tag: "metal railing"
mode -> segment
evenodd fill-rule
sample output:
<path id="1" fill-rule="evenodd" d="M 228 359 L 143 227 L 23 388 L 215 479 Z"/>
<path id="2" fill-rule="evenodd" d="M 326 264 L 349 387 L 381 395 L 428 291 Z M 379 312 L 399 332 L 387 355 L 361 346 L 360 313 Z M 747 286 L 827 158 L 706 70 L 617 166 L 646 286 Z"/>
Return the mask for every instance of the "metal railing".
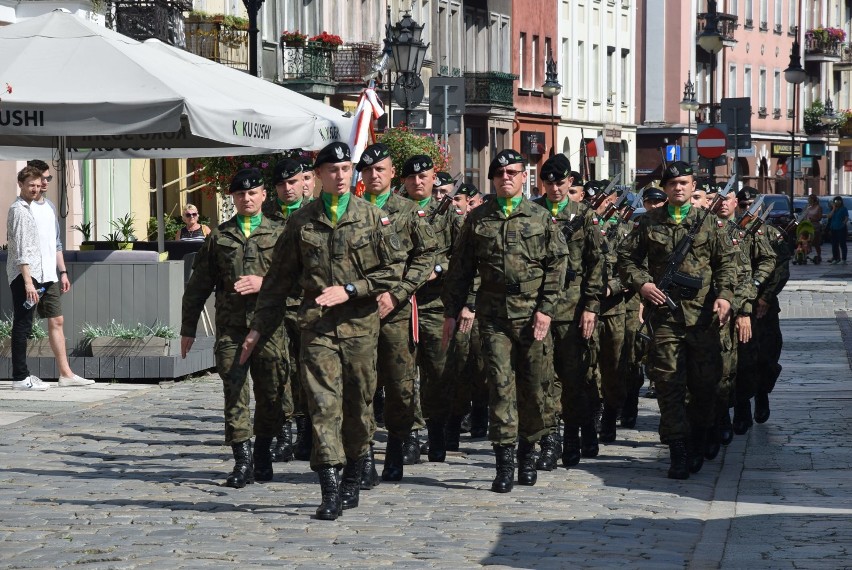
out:
<path id="1" fill-rule="evenodd" d="M 465 72 L 465 104 L 470 105 L 486 105 L 514 108 L 514 82 L 518 79 L 518 75 L 500 72 Z"/>
<path id="2" fill-rule="evenodd" d="M 840 53 L 840 62 L 837 63 L 848 65 L 852 63 L 852 43 L 845 43 L 841 44 Z"/>
<path id="3" fill-rule="evenodd" d="M 187 51 L 219 63 L 241 70 L 248 70 L 248 31 L 226 25 L 222 22 L 194 18 L 190 17 L 186 21 L 186 47 Z"/>
<path id="4" fill-rule="evenodd" d="M 821 55 L 833 57 L 841 57 L 842 48 L 844 44 L 838 41 L 831 39 L 827 40 L 818 36 L 805 34 L 805 48 L 804 50 L 806 55 Z"/>
<path id="5" fill-rule="evenodd" d="M 724 42 L 736 42 L 734 34 L 739 25 L 737 15 L 718 12 L 716 14 L 718 21 L 717 27 L 722 37 Z M 697 13 L 696 37 L 700 35 L 706 26 L 709 13 Z M 750 20 L 746 20 L 747 24 Z"/>
<path id="6" fill-rule="evenodd" d="M 363 83 L 363 77 L 370 72 L 372 64 L 381 51 L 381 45 L 369 43 L 359 43 L 337 46 L 309 42 L 304 45 L 280 45 L 284 80 L 316 80 L 343 83 Z"/>
<path id="7" fill-rule="evenodd" d="M 183 12 L 192 10 L 192 2 L 185 0 L 121 0 L 108 2 L 105 11 L 107 15 L 107 27 L 114 29 L 120 33 L 139 41 L 155 38 L 165 43 L 179 47 L 185 47 L 184 24 Z"/>

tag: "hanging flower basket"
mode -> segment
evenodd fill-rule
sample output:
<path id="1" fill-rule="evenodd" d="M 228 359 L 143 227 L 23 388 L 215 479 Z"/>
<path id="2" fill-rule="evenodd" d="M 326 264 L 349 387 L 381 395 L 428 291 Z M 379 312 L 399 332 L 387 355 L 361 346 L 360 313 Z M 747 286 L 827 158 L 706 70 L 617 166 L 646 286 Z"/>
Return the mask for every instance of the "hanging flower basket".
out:
<path id="1" fill-rule="evenodd" d="M 343 45 L 343 41 L 338 35 L 330 34 L 324 31 L 320 34 L 312 37 L 308 40 L 310 46 L 315 48 L 336 51 L 339 46 Z"/>
<path id="2" fill-rule="evenodd" d="M 281 47 L 305 47 L 307 40 L 307 34 L 303 34 L 298 30 L 293 32 L 284 30 L 281 35 L 280 40 Z"/>

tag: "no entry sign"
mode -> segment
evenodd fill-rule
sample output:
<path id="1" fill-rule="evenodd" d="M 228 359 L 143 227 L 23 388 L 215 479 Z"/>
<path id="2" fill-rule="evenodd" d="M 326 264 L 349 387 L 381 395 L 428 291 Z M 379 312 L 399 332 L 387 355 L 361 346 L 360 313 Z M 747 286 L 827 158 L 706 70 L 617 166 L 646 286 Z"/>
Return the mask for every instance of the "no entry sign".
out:
<path id="1" fill-rule="evenodd" d="M 720 157 L 726 152 L 727 138 L 723 131 L 714 127 L 708 127 L 700 132 L 697 137 L 697 143 L 696 143 L 698 154 L 703 157 L 712 159 Z"/>

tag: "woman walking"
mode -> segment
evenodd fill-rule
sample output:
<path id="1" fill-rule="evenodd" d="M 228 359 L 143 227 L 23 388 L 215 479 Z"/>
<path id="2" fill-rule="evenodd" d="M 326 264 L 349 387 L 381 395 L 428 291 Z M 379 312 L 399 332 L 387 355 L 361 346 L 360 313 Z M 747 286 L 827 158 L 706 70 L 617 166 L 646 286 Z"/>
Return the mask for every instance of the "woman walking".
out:
<path id="1" fill-rule="evenodd" d="M 835 264 L 841 263 L 846 265 L 847 259 L 847 224 L 849 216 L 848 209 L 844 206 L 842 198 L 838 196 L 832 200 L 832 209 L 828 216 L 828 228 L 831 236 L 832 250 L 833 257 L 830 263 Z"/>

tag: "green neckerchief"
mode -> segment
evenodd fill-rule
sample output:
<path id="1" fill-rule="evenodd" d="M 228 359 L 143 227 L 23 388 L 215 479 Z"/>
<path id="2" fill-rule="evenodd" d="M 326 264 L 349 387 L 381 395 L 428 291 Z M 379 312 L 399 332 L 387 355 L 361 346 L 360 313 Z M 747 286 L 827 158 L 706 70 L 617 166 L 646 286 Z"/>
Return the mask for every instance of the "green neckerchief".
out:
<path id="1" fill-rule="evenodd" d="M 262 218 L 262 213 L 259 213 L 250 217 L 237 214 L 237 224 L 247 239 L 255 229 L 261 224 Z"/>
<path id="2" fill-rule="evenodd" d="M 325 212 L 334 227 L 341 218 L 347 210 L 350 200 L 351 193 L 349 192 L 339 196 L 335 194 L 333 195 L 323 192 L 321 196 L 323 203 Z"/>
<path id="3" fill-rule="evenodd" d="M 277 203 L 282 213 L 285 218 L 289 218 L 292 213 L 301 207 L 302 203 L 302 198 L 291 204 L 286 204 L 278 198 L 276 197 Z"/>
<path id="4" fill-rule="evenodd" d="M 369 202 L 379 208 L 383 208 L 387 202 L 391 193 L 388 191 L 379 195 L 375 195 L 370 193 L 365 193 L 365 197 L 367 198 Z"/>
<path id="5" fill-rule="evenodd" d="M 523 196 L 519 196 L 509 199 L 499 197 L 496 199 L 504 214 L 508 217 L 520 204 L 523 199 Z"/>
<path id="6" fill-rule="evenodd" d="M 668 214 L 675 222 L 679 224 L 684 220 L 688 213 L 692 205 L 688 202 L 679 207 L 671 205 L 667 205 Z"/>
<path id="7" fill-rule="evenodd" d="M 416 200 L 419 205 L 421 208 L 425 208 L 430 202 L 432 197 L 428 197 L 421 200 Z"/>
<path id="8" fill-rule="evenodd" d="M 545 202 L 552 216 L 556 216 L 564 210 L 570 200 L 567 198 L 562 201 L 558 203 L 554 203 L 549 200 L 549 198 L 545 197 Z"/>
<path id="9" fill-rule="evenodd" d="M 619 223 L 619 218 L 616 216 L 614 216 L 610 218 L 604 222 L 608 224 L 608 223 L 617 224 Z"/>

